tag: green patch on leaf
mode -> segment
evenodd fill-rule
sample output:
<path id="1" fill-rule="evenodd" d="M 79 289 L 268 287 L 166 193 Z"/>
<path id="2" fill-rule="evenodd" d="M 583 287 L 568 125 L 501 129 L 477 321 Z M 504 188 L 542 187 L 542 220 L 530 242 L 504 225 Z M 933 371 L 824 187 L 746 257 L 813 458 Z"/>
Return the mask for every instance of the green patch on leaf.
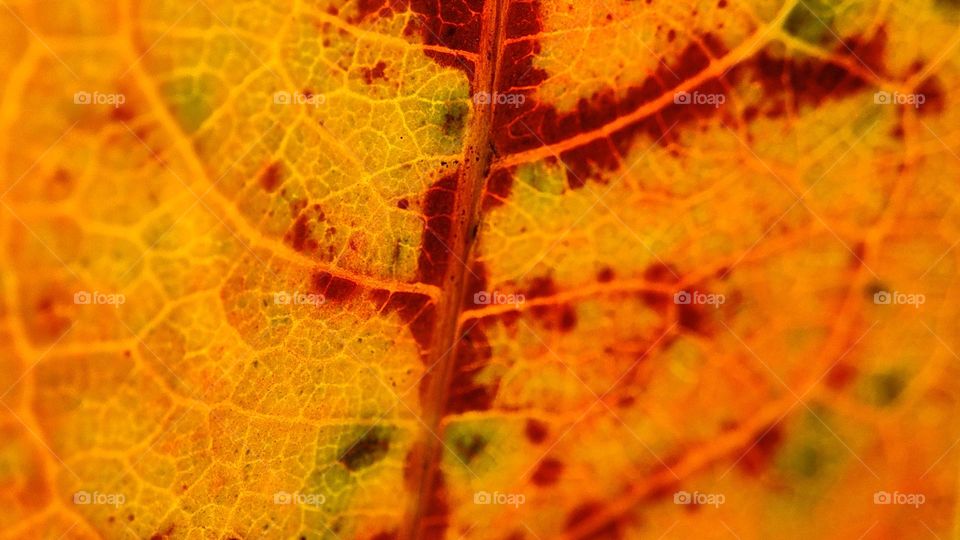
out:
<path id="1" fill-rule="evenodd" d="M 348 471 L 357 471 L 368 467 L 382 460 L 389 451 L 391 440 L 395 429 L 381 426 L 375 426 L 370 428 L 362 427 L 354 438 L 348 439 L 348 443 L 339 453 L 338 460 Z"/>
<path id="2" fill-rule="evenodd" d="M 213 100 L 221 93 L 214 80 L 206 77 L 200 78 L 184 78 L 173 81 L 164 90 L 171 103 L 171 108 L 176 118 L 185 131 L 189 133 L 195 132 L 212 113 L 214 109 Z"/>
<path id="3" fill-rule="evenodd" d="M 479 433 L 462 432 L 458 434 L 453 440 L 453 449 L 456 454 L 463 462 L 468 464 L 476 458 L 485 448 L 487 444 L 487 440 L 485 436 Z"/>
<path id="4" fill-rule="evenodd" d="M 829 0 L 809 0 L 797 4 L 788 15 L 784 25 L 784 31 L 804 41 L 814 44 L 820 44 L 834 39 L 832 27 L 835 15 L 834 8 L 835 3 Z"/>
<path id="5" fill-rule="evenodd" d="M 563 168 L 558 166 L 549 166 L 543 161 L 521 166 L 517 169 L 516 175 L 519 180 L 529 185 L 540 192 L 558 195 L 563 193 L 566 183 L 566 177 Z"/>
<path id="6" fill-rule="evenodd" d="M 444 136 L 462 139 L 466 124 L 467 118 L 469 114 L 469 106 L 464 101 L 453 101 L 446 104 L 440 111 L 440 115 L 437 123 L 441 126 Z"/>
<path id="7" fill-rule="evenodd" d="M 813 411 L 805 414 L 798 424 L 791 429 L 782 448 L 775 459 L 777 472 L 799 486 L 809 483 L 812 491 L 825 479 L 833 478 L 829 470 L 839 466 L 844 459 L 846 450 L 834 434 L 838 428 L 830 427 L 832 417 L 827 410 L 812 405 Z"/>
<path id="8" fill-rule="evenodd" d="M 894 403 L 901 395 L 907 384 L 908 378 L 906 374 L 898 371 L 891 371 L 889 372 L 874 374 L 867 378 L 861 390 L 863 397 L 866 402 L 879 407 L 885 407 Z"/>
<path id="9" fill-rule="evenodd" d="M 451 423 L 447 428 L 444 437 L 444 444 L 448 450 L 446 460 L 449 465 L 465 472 L 469 470 L 478 473 L 488 469 L 496 464 L 496 457 L 489 452 L 490 448 L 497 447 L 499 427 L 496 423 L 484 420 Z"/>

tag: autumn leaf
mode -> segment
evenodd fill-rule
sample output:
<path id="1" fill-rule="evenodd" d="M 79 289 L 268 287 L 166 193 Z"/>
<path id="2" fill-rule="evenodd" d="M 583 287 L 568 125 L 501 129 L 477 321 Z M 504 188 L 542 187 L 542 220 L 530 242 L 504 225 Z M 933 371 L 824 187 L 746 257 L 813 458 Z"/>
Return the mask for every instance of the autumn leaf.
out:
<path id="1" fill-rule="evenodd" d="M 0 205 L 0 538 L 598 539 L 617 538 L 956 538 L 960 369 L 956 279 L 960 238 L 960 108 L 951 91 L 960 84 L 960 4 L 946 0 L 901 2 L 532 0 L 78 1 L 1 0 Z"/>

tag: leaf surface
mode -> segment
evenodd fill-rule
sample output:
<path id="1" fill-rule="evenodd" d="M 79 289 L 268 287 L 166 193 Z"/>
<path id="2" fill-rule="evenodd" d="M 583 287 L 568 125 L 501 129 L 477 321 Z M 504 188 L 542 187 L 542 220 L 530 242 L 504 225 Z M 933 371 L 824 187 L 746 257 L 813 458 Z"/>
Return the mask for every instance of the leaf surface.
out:
<path id="1" fill-rule="evenodd" d="M 0 168 L 3 172 L 0 284 L 0 538 L 721 538 L 899 538 L 956 535 L 958 360 L 956 290 L 960 114 L 950 90 L 960 84 L 960 11 L 955 2 L 499 0 L 389 0 L 46 2 L 21 0 L 0 8 Z"/>

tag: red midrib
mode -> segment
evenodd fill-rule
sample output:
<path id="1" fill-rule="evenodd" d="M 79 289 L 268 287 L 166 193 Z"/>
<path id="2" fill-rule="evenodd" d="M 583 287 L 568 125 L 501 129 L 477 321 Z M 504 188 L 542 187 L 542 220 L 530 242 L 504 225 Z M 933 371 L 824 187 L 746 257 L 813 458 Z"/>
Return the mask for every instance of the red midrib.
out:
<path id="1" fill-rule="evenodd" d="M 401 539 L 442 538 L 447 525 L 445 500 L 437 500 L 437 496 L 444 496 L 441 490 L 443 481 L 440 469 L 444 447 L 440 430 L 449 395 L 451 380 L 456 362 L 456 345 L 459 338 L 459 320 L 467 285 L 474 237 L 471 233 L 479 224 L 480 199 L 492 156 L 490 140 L 493 111 L 492 104 L 479 104 L 474 107 L 474 113 L 465 133 L 466 145 L 464 163 L 458 173 L 455 202 L 450 214 L 454 224 L 448 244 L 448 264 L 442 284 L 442 294 L 437 307 L 438 321 L 431 344 L 424 382 L 426 389 L 422 394 L 424 430 L 418 451 L 411 452 L 412 502 L 399 535 Z M 492 95 L 496 87 L 498 65 L 502 50 L 508 0 L 494 0 L 485 3 L 482 18 L 479 56 L 471 86 L 471 95 L 482 92 Z"/>

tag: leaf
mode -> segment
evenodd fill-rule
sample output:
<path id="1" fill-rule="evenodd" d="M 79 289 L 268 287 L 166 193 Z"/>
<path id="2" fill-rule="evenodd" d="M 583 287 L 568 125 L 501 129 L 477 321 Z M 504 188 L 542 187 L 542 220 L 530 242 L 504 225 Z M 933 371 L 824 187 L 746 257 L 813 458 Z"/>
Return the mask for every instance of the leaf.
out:
<path id="1" fill-rule="evenodd" d="M 545 0 L 341 0 L 237 3 L 214 0 L 80 3 L 4 2 L 0 123 L 3 179 L 0 280 L 0 521 L 8 538 L 611 538 L 708 537 L 860 538 L 945 537 L 956 531 L 958 333 L 956 321 L 958 110 L 950 90 L 960 82 L 956 2 L 719 1 L 690 3 Z"/>

